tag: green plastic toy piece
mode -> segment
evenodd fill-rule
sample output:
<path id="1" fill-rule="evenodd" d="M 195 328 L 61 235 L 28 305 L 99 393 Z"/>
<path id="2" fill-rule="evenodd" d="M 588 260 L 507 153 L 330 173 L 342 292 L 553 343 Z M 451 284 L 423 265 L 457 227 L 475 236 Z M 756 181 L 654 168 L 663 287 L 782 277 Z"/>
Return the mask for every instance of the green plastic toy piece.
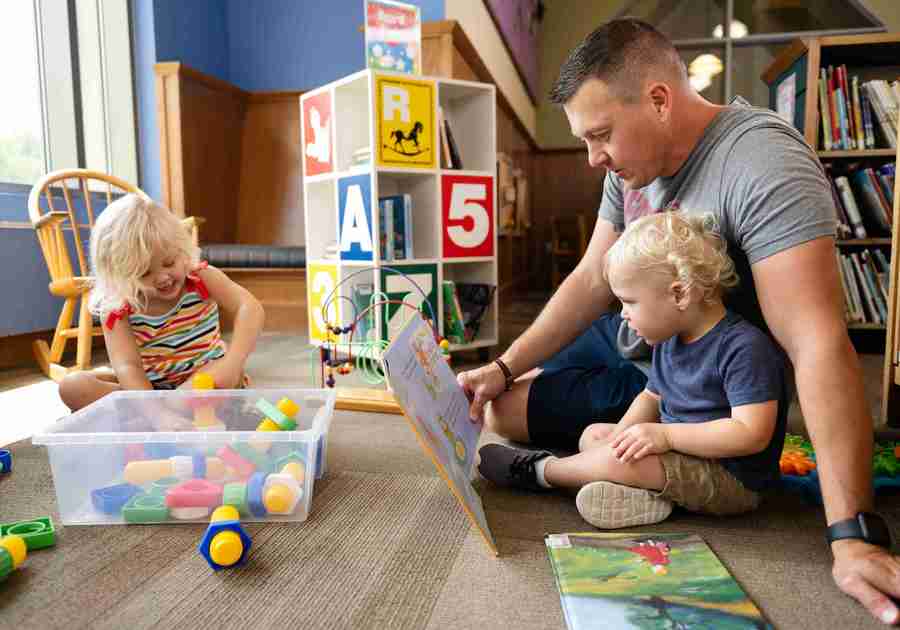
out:
<path id="1" fill-rule="evenodd" d="M 176 477 L 167 477 L 156 480 L 152 484 L 149 494 L 164 496 L 169 488 L 179 484 L 182 481 Z"/>
<path id="2" fill-rule="evenodd" d="M 56 545 L 55 530 L 51 517 L 41 517 L 33 520 L 26 520 L 8 523 L 0 523 L 0 538 L 9 535 L 15 535 L 19 536 L 25 541 L 28 552 Z"/>
<path id="3" fill-rule="evenodd" d="M 266 400 L 261 398 L 256 402 L 256 408 L 266 416 L 280 426 L 281 430 L 286 431 L 293 431 L 297 426 L 296 421 L 286 415 L 274 405 L 270 403 Z"/>
<path id="4" fill-rule="evenodd" d="M 130 499 L 122 509 L 122 514 L 125 521 L 129 523 L 155 523 L 167 521 L 170 513 L 165 503 L 165 497 L 160 494 L 137 494 Z"/>
<path id="5" fill-rule="evenodd" d="M 242 443 L 238 442 L 231 445 L 234 450 L 242 457 L 255 465 L 258 472 L 270 473 L 274 472 L 273 462 L 267 455 L 260 453 L 254 448 L 247 443 Z"/>
<path id="6" fill-rule="evenodd" d="M 0 547 L 0 582 L 4 581 L 13 570 L 13 560 L 11 554 L 4 548 Z"/>
<path id="7" fill-rule="evenodd" d="M 242 517 L 249 515 L 247 500 L 247 487 L 245 483 L 237 482 L 233 482 L 224 484 L 223 493 L 223 505 L 233 505 Z"/>

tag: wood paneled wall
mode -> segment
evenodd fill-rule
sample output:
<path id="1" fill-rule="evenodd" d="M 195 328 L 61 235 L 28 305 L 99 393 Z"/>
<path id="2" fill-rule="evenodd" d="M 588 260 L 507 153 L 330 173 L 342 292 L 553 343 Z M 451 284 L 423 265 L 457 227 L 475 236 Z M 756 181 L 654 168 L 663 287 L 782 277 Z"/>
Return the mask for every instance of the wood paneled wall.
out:
<path id="1" fill-rule="evenodd" d="M 299 97 L 302 92 L 251 93 L 176 62 L 168 62 L 155 65 L 161 156 L 162 202 L 181 216 L 199 216 L 207 220 L 200 231 L 203 243 L 229 243 L 299 245 L 304 242 L 300 184 L 299 139 Z"/>

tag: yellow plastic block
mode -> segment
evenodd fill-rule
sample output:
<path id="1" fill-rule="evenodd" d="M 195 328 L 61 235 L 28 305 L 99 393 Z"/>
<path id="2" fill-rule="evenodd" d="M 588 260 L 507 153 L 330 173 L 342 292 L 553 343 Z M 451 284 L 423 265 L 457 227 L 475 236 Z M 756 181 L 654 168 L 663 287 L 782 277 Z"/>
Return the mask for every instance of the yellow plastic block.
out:
<path id="1" fill-rule="evenodd" d="M 283 397 L 277 402 L 276 407 L 283 413 L 290 418 L 294 418 L 299 410 L 299 406 L 294 401 L 287 397 Z"/>
<path id="2" fill-rule="evenodd" d="M 239 511 L 234 505 L 222 505 L 214 510 L 210 519 L 211 522 L 229 521 L 234 520 L 239 520 Z"/>
<path id="3" fill-rule="evenodd" d="M 295 478 L 299 484 L 303 484 L 305 477 L 305 470 L 302 463 L 293 461 L 295 462 L 290 462 L 283 467 L 281 471 L 282 474 L 288 474 Z"/>
<path id="4" fill-rule="evenodd" d="M 210 558 L 217 564 L 227 567 L 236 564 L 243 554 L 243 544 L 239 535 L 235 531 L 227 530 L 217 533 L 210 542 L 209 551 Z"/>
<path id="5" fill-rule="evenodd" d="M 265 418 L 264 420 L 260 422 L 256 429 L 258 431 L 280 431 L 281 429 L 279 425 L 275 422 L 269 418 Z"/>
<path id="6" fill-rule="evenodd" d="M 213 377 L 209 374 L 204 372 L 197 372 L 192 379 L 192 385 L 193 389 L 215 389 L 215 385 Z"/>
<path id="7" fill-rule="evenodd" d="M 290 474 L 277 473 L 268 475 L 263 486 L 263 504 L 269 514 L 292 514 L 303 495 L 303 491 L 296 479 Z"/>
<path id="8" fill-rule="evenodd" d="M 27 556 L 27 547 L 23 538 L 17 535 L 9 535 L 0 539 L 0 546 L 6 549 L 11 555 L 13 562 L 13 568 L 16 569 L 24 562 Z"/>
<path id="9" fill-rule="evenodd" d="M 206 478 L 209 480 L 221 480 L 225 478 L 226 468 L 224 462 L 220 459 L 216 457 L 206 457 Z"/>
<path id="10" fill-rule="evenodd" d="M 221 424 L 221 420 L 216 415 L 214 406 L 206 406 L 204 405 L 195 409 L 194 416 L 194 425 L 200 427 Z"/>
<path id="11" fill-rule="evenodd" d="M 124 475 L 124 479 L 129 483 L 135 485 L 144 485 L 166 477 L 175 476 L 173 463 L 169 460 L 139 460 L 130 462 L 125 466 Z"/>

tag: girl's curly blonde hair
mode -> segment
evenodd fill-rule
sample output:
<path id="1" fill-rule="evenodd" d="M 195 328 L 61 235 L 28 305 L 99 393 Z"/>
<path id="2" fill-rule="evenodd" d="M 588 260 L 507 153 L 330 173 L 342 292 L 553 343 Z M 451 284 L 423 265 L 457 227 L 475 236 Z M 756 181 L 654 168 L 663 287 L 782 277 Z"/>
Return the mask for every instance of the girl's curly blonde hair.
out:
<path id="1" fill-rule="evenodd" d="M 687 293 L 696 288 L 700 290 L 703 300 L 707 302 L 721 298 L 724 292 L 738 285 L 739 280 L 733 261 L 727 253 L 727 244 L 718 233 L 715 219 L 711 214 L 691 215 L 676 211 L 658 213 L 632 221 L 606 254 L 604 271 L 608 280 L 610 274 L 626 265 L 634 269 L 667 274 L 682 284 Z"/>
<path id="2" fill-rule="evenodd" d="M 90 312 L 101 316 L 126 304 L 137 311 L 145 310 L 148 299 L 141 283 L 142 276 L 151 268 L 153 257 L 161 251 L 169 252 L 188 262 L 191 268 L 199 262 L 200 249 L 195 245 L 189 232 L 171 211 L 148 198 L 134 194 L 128 194 L 110 204 L 99 216 L 92 230 L 90 242 L 91 261 L 94 277 L 89 303 Z"/>

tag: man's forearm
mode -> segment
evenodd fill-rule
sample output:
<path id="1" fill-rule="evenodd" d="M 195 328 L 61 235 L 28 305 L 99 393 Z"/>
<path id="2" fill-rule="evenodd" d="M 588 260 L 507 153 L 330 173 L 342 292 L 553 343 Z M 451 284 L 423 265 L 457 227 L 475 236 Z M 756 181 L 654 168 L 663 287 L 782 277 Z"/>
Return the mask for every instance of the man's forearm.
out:
<path id="1" fill-rule="evenodd" d="M 797 387 L 804 419 L 816 452 L 817 465 L 825 507 L 827 521 L 830 523 L 852 517 L 858 512 L 872 509 L 872 457 L 873 447 L 872 418 L 865 402 L 864 389 L 857 357 L 848 340 L 845 344 L 836 343 L 817 349 L 813 343 L 805 346 L 811 349 L 794 359 Z"/>
<path id="2" fill-rule="evenodd" d="M 599 271 L 587 271 L 579 267 L 565 279 L 533 323 L 520 337 L 515 340 L 501 358 L 508 366 L 514 376 L 519 376 L 553 356 L 577 337 L 602 313 L 608 309 L 613 300 L 613 296 Z"/>

